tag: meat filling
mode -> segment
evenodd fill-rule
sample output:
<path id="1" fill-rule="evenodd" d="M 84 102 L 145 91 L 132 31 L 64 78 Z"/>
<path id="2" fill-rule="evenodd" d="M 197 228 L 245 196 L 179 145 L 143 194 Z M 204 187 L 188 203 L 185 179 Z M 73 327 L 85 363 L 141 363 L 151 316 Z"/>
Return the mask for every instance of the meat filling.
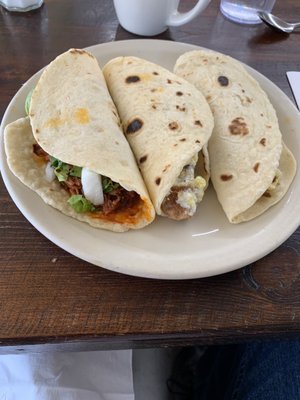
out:
<path id="1" fill-rule="evenodd" d="M 202 200 L 206 183 L 205 179 L 200 176 L 194 177 L 195 171 L 195 167 L 197 163 L 197 155 L 191 159 L 189 164 L 184 167 L 174 185 L 171 187 L 170 191 L 163 201 L 161 208 L 164 214 L 170 218 L 176 220 L 183 220 L 189 218 L 196 212 L 197 204 Z"/>
<path id="2" fill-rule="evenodd" d="M 39 144 L 35 143 L 34 145 L 33 143 L 33 150 L 34 154 L 38 156 L 39 157 L 43 158 L 45 161 L 49 161 L 49 155 L 43 150 Z"/>
<path id="3" fill-rule="evenodd" d="M 71 176 L 69 176 L 67 180 L 60 183 L 65 190 L 71 195 L 78 195 L 83 194 L 82 189 L 81 179 L 77 177 Z"/>
<path id="4" fill-rule="evenodd" d="M 132 207 L 137 204 L 139 200 L 139 196 L 136 192 L 132 191 L 127 191 L 121 186 L 115 189 L 110 192 L 104 194 L 104 203 L 102 208 L 103 214 L 108 214 L 115 211 L 119 211 L 127 208 L 128 209 Z"/>

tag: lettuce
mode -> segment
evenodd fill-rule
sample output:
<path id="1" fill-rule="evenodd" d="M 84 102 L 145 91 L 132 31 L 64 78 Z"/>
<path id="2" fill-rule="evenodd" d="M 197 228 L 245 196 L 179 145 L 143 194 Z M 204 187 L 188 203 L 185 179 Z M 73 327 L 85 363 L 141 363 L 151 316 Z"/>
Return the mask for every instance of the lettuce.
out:
<path id="1" fill-rule="evenodd" d="M 29 115 L 29 111 L 30 105 L 32 94 L 34 89 L 32 89 L 27 95 L 25 102 L 25 109 L 26 115 Z"/>
<path id="2" fill-rule="evenodd" d="M 102 177 L 102 185 L 103 191 L 104 193 L 108 193 L 117 188 L 120 186 L 118 183 L 112 181 L 110 178 L 106 177 Z"/>
<path id="3" fill-rule="evenodd" d="M 54 172 L 59 182 L 62 182 L 67 180 L 69 175 L 72 176 L 79 177 L 80 179 L 81 175 L 82 168 L 77 166 L 72 166 L 68 164 L 64 163 L 58 159 L 53 157 L 50 157 L 51 166 L 54 170 Z"/>
<path id="4" fill-rule="evenodd" d="M 81 178 L 81 175 L 82 167 L 74 166 L 72 166 L 69 173 L 70 176 L 74 176 L 80 178 Z"/>
<path id="5" fill-rule="evenodd" d="M 70 168 L 69 165 L 64 163 L 56 158 L 50 157 L 51 165 L 54 169 L 54 172 L 56 176 L 60 183 L 61 182 L 66 181 L 68 178 Z"/>
<path id="6" fill-rule="evenodd" d="M 89 201 L 82 195 L 72 195 L 67 201 L 71 206 L 77 213 L 82 213 L 90 211 L 95 211 L 96 209 L 93 204 Z"/>

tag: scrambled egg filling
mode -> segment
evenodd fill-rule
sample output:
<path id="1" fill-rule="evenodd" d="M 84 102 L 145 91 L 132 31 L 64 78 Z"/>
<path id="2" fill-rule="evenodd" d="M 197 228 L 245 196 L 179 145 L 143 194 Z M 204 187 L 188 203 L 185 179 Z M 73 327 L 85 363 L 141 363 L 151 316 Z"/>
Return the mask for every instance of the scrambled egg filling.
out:
<path id="1" fill-rule="evenodd" d="M 183 169 L 176 181 L 174 186 L 181 187 L 182 185 L 182 190 L 178 191 L 176 203 L 180 205 L 182 208 L 187 210 L 188 215 L 192 216 L 195 213 L 197 205 L 202 199 L 204 194 L 204 190 L 206 186 L 206 180 L 200 176 L 194 177 L 194 171 L 197 161 L 197 155 L 191 159 L 190 164 L 186 165 Z"/>
<path id="2" fill-rule="evenodd" d="M 275 174 L 274 178 L 271 184 L 268 188 L 267 191 L 271 191 L 275 189 L 276 189 L 277 185 L 278 186 L 281 175 L 281 171 L 279 170 L 277 170 Z"/>

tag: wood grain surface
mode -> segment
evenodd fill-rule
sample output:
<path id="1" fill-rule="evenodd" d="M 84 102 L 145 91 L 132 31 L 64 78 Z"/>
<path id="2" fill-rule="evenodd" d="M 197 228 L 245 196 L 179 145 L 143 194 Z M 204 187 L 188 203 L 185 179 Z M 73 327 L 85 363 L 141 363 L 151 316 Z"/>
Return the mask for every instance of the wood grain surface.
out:
<path id="1" fill-rule="evenodd" d="M 14 204 L 1 180 L 0 191 L 0 352 L 100 349 L 111 349 L 232 342 L 275 337 L 292 337 L 300 335 L 300 233 L 299 229 L 281 246 L 263 259 L 234 272 L 210 278 L 185 281 L 161 281 L 126 276 L 91 265 L 67 253 L 42 236 L 22 215 Z M 25 81 L 59 54 L 71 47 L 81 48 L 99 43 L 136 38 L 119 26 L 111 0 L 46 0 L 44 6 L 37 11 L 21 14 L 8 12 L 0 6 L 0 112 L 1 118 L 10 100 Z M 185 26 L 168 30 L 156 38 L 196 44 L 229 54 L 250 65 L 272 80 L 292 99 L 292 95 L 285 74 L 287 70 L 300 70 L 300 32 L 289 36 L 273 32 L 263 25 L 243 26 L 225 19 L 219 12 L 219 2 L 213 0 L 204 13 Z M 300 14 L 300 3 L 295 0 L 277 1 L 274 12 L 292 21 Z M 194 1 L 186 0 L 181 8 L 186 10 L 193 5 Z"/>

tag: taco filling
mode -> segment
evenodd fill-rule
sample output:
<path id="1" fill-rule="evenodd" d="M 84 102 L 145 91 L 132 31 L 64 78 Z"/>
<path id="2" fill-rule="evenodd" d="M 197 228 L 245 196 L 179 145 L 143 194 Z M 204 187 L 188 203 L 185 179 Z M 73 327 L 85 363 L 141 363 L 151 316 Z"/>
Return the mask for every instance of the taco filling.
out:
<path id="1" fill-rule="evenodd" d="M 63 188 L 67 191 L 70 196 L 67 203 L 78 213 L 84 213 L 89 212 L 94 214 L 95 217 L 97 213 L 107 215 L 126 210 L 131 210 L 137 207 L 140 201 L 140 197 L 135 191 L 128 191 L 122 187 L 119 183 L 114 182 L 109 178 L 98 174 L 85 168 L 68 164 L 61 161 L 56 158 L 51 156 L 45 152 L 39 144 L 35 143 L 33 146 L 33 153 L 44 161 L 46 165 L 45 170 L 45 178 L 50 182 L 56 179 Z"/>
<path id="2" fill-rule="evenodd" d="M 168 194 L 164 199 L 162 203 L 161 208 L 165 215 L 172 219 L 179 220 L 187 219 L 195 214 L 197 208 L 197 204 L 200 203 L 204 195 L 204 191 L 206 187 L 206 180 L 200 176 L 195 176 L 195 168 L 197 161 L 197 156 L 194 156 L 191 160 L 189 164 L 185 165 Z"/>

